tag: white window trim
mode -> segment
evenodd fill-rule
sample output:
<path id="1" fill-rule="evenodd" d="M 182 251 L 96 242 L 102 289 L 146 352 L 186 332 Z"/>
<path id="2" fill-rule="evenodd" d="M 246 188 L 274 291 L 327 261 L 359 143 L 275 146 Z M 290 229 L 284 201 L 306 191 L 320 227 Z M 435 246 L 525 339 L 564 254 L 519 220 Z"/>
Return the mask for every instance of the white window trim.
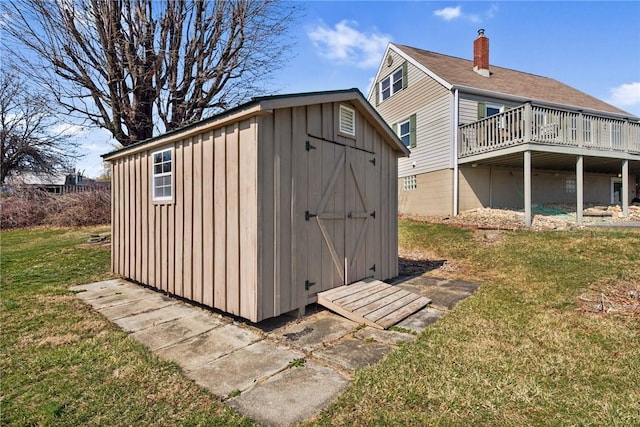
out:
<path id="1" fill-rule="evenodd" d="M 174 174 L 175 166 L 175 154 L 172 147 L 154 151 L 151 154 L 151 189 L 152 201 L 157 202 L 173 202 L 174 198 L 175 184 Z M 168 151 L 171 153 L 171 171 L 157 174 L 155 172 L 155 154 L 161 154 Z M 171 196 L 156 197 L 156 177 L 163 177 L 166 176 L 171 176 Z"/>
<path id="2" fill-rule="evenodd" d="M 402 121 L 397 124 L 397 130 L 399 139 L 400 139 L 406 147 L 410 147 L 411 143 L 411 123 L 410 119 L 405 119 L 407 120 Z M 409 126 L 408 132 L 406 134 L 402 134 L 401 130 L 403 124 L 408 124 Z M 404 141 L 401 139 L 405 136 L 409 137 L 408 143 L 404 144 Z"/>
<path id="3" fill-rule="evenodd" d="M 384 101 L 392 97 L 396 93 L 402 90 L 404 85 L 403 78 L 404 78 L 403 74 L 404 74 L 402 66 L 400 66 L 387 76 L 385 78 L 381 79 L 378 85 L 379 97 L 380 102 Z M 397 80 L 395 82 L 392 77 L 399 72 L 400 76 L 401 87 L 398 91 L 394 91 L 393 87 Z M 383 98 L 382 83 L 387 80 L 389 81 L 389 95 L 387 98 Z"/>

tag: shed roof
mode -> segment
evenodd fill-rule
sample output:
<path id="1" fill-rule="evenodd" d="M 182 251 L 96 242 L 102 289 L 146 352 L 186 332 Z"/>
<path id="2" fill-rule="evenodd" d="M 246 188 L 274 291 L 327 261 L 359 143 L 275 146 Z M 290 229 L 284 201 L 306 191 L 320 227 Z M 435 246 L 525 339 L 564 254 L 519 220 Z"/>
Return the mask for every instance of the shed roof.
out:
<path id="1" fill-rule="evenodd" d="M 386 136 L 385 140 L 391 145 L 394 150 L 405 156 L 409 155 L 408 149 L 357 88 L 352 89 L 288 94 L 254 97 L 251 101 L 203 120 L 168 132 L 163 134 L 102 155 L 105 160 L 113 160 L 120 157 L 149 149 L 155 146 L 162 145 L 209 129 L 226 125 L 233 122 L 266 113 L 278 108 L 291 108 L 300 106 L 331 102 L 350 101 L 382 134 Z"/>
<path id="2" fill-rule="evenodd" d="M 592 96 L 571 87 L 554 79 L 501 67 L 490 65 L 491 77 L 484 77 L 473 71 L 473 61 L 415 48 L 410 46 L 390 44 L 390 48 L 413 59 L 420 65 L 433 73 L 448 84 L 448 89 L 458 88 L 463 92 L 467 89 L 490 92 L 502 95 L 517 97 L 528 100 L 567 106 L 577 109 L 590 110 L 634 117 L 633 115 Z"/>

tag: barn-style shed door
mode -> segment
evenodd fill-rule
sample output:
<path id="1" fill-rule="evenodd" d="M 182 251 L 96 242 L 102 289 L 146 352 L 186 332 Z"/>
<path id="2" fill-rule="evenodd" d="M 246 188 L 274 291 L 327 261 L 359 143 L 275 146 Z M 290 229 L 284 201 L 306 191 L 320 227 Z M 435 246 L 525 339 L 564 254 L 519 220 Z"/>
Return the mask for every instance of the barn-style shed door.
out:
<path id="1" fill-rule="evenodd" d="M 324 290 L 351 283 L 375 275 L 375 249 L 366 244 L 373 242 L 374 225 L 376 218 L 376 210 L 379 202 L 378 175 L 374 153 L 351 147 L 332 141 L 310 138 L 307 147 L 309 154 L 308 182 L 310 186 L 307 203 L 308 209 L 305 213 L 305 218 L 308 222 L 310 248 L 317 249 L 309 251 L 309 276 L 307 289 L 309 297 Z M 312 263 L 318 263 L 321 268 L 313 268 Z M 317 180 L 315 192 L 311 183 Z"/>

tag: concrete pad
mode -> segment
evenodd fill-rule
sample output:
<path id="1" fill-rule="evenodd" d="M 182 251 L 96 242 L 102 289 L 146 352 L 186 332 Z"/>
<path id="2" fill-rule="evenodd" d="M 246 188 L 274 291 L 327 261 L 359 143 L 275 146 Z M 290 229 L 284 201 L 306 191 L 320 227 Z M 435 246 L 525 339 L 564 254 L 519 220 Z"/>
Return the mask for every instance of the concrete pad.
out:
<path id="1" fill-rule="evenodd" d="M 112 321 L 125 317 L 129 317 L 138 314 L 158 309 L 179 303 L 177 300 L 163 295 L 153 293 L 142 299 L 139 299 L 115 306 L 111 306 L 99 309 L 99 312 Z"/>
<path id="2" fill-rule="evenodd" d="M 395 326 L 412 330 L 419 333 L 424 329 L 434 323 L 443 316 L 446 312 L 428 307 L 413 314 L 397 324 Z"/>
<path id="3" fill-rule="evenodd" d="M 130 336 L 145 345 L 152 351 L 156 351 L 160 349 L 177 343 L 223 325 L 221 320 L 195 312 L 195 315 L 179 318 L 145 329 L 132 333 Z"/>
<path id="4" fill-rule="evenodd" d="M 432 288 L 425 292 L 425 296 L 426 296 L 432 300 L 432 306 L 443 307 L 450 310 L 454 308 L 459 302 L 469 297 L 469 294 L 461 292 L 453 291 L 448 290 L 443 288 Z"/>
<path id="5" fill-rule="evenodd" d="M 439 286 L 450 290 L 457 291 L 462 293 L 466 293 L 469 295 L 473 294 L 479 287 L 479 284 L 471 282 L 456 280 L 447 280 L 440 283 L 439 282 Z"/>
<path id="6" fill-rule="evenodd" d="M 124 305 L 112 308 L 110 312 L 104 314 L 109 314 L 114 316 L 113 321 L 125 331 L 134 332 L 153 327 L 157 325 L 177 319 L 193 315 L 196 309 L 185 304 L 181 303 L 179 304 L 174 304 L 159 308 L 155 310 L 145 312 L 125 317 L 120 317 L 117 313 L 117 308 L 124 308 Z"/>
<path id="7" fill-rule="evenodd" d="M 77 292 L 88 291 L 93 291 L 112 288 L 118 286 L 125 286 L 130 283 L 124 280 L 120 279 L 111 280 L 96 282 L 69 287 L 69 290 Z"/>
<path id="8" fill-rule="evenodd" d="M 201 365 L 191 370 L 187 370 L 187 374 L 198 383 L 218 396 L 225 397 L 235 390 L 245 391 L 253 386 L 258 382 L 264 380 L 286 368 L 293 359 L 305 357 L 303 354 L 286 349 L 264 341 L 259 341 L 227 355 L 207 364 Z"/>
<path id="9" fill-rule="evenodd" d="M 125 304 L 134 301 L 141 300 L 149 297 L 149 293 L 142 291 L 144 292 L 120 292 L 110 295 L 102 295 L 86 299 L 83 300 L 96 309 L 101 310 L 99 309 Z"/>
<path id="10" fill-rule="evenodd" d="M 359 325 L 356 323 L 328 311 L 323 311 L 303 318 L 299 321 L 274 330 L 272 334 L 281 339 L 288 345 L 306 351 L 312 351 L 329 343 L 338 340 L 356 329 Z"/>
<path id="11" fill-rule="evenodd" d="M 158 351 L 158 355 L 166 359 L 178 362 L 185 370 L 194 370 L 200 366 L 213 361 L 225 355 L 242 348 L 262 339 L 259 335 L 249 330 L 236 325 L 229 324 L 213 329 L 197 336 L 162 349 Z"/>
<path id="12" fill-rule="evenodd" d="M 359 330 L 353 335 L 358 338 L 364 340 L 372 340 L 389 345 L 397 345 L 416 339 L 415 335 L 408 333 L 386 330 L 382 330 L 370 327 L 366 327 Z"/>
<path id="13" fill-rule="evenodd" d="M 392 349 L 392 347 L 373 341 L 369 342 L 357 339 L 344 339 L 339 342 L 313 352 L 313 356 L 327 361 L 340 366 L 345 369 L 351 371 L 376 364 Z"/>
<path id="14" fill-rule="evenodd" d="M 339 393 L 346 387 L 349 381 L 329 368 L 308 363 L 303 367 L 290 368 L 235 398 L 228 401 L 229 406 L 265 425 L 274 426 L 287 426 L 300 422 L 316 415 Z"/>

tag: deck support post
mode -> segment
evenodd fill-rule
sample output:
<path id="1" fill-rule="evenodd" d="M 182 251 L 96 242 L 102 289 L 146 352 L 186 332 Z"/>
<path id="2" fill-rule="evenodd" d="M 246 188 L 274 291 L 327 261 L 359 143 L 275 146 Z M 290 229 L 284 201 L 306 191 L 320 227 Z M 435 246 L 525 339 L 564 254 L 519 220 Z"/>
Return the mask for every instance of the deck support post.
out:
<path id="1" fill-rule="evenodd" d="M 584 194 L 584 180 L 583 173 L 584 163 L 584 159 L 582 155 L 578 155 L 576 162 L 576 221 L 579 225 L 583 223 L 583 216 Z"/>
<path id="2" fill-rule="evenodd" d="M 623 214 L 627 218 L 629 213 L 629 188 L 628 184 L 629 180 L 629 163 L 628 159 L 624 159 L 622 165 L 622 181 L 621 198 Z"/>
<path id="3" fill-rule="evenodd" d="M 524 199 L 525 219 L 525 223 L 526 227 L 531 227 L 532 223 L 532 215 L 531 192 L 531 150 L 524 151 Z"/>

